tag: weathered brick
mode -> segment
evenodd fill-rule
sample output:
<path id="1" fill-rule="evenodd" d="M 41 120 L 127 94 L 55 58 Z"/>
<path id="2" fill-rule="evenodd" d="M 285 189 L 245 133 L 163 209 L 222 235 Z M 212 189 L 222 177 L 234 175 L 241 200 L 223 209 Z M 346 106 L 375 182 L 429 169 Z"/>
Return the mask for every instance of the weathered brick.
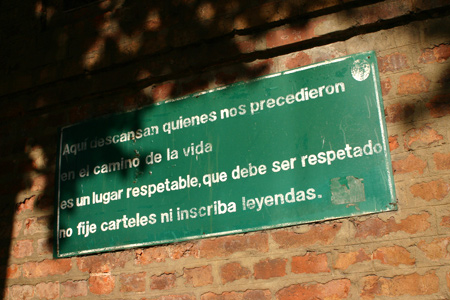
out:
<path id="1" fill-rule="evenodd" d="M 385 112 L 386 122 L 389 123 L 393 123 L 403 121 L 409 118 L 413 115 L 415 110 L 415 106 L 412 104 L 406 104 L 396 103 L 398 104 L 393 104 L 388 106 L 385 108 Z"/>
<path id="2" fill-rule="evenodd" d="M 139 249 L 135 251 L 135 263 L 141 265 L 146 265 L 155 262 L 164 262 L 168 256 L 167 249 L 164 247 L 158 246 L 156 247 L 152 247 L 144 249 Z"/>
<path id="3" fill-rule="evenodd" d="M 120 285 L 121 283 L 120 292 L 144 292 L 146 289 L 146 283 L 145 279 L 146 277 L 146 273 L 144 272 L 140 272 L 142 273 L 128 274 L 120 274 L 119 279 Z"/>
<path id="4" fill-rule="evenodd" d="M 62 283 L 61 282 L 62 292 L 62 297 L 65 298 L 80 297 L 87 296 L 88 292 L 88 285 L 87 281 L 81 280 L 83 281 L 69 281 Z"/>
<path id="5" fill-rule="evenodd" d="M 213 280 L 212 269 L 211 265 L 207 265 L 209 266 L 205 266 L 194 268 L 185 268 L 183 277 L 186 279 L 186 284 L 194 287 L 198 287 L 208 285 L 213 283 Z"/>
<path id="6" fill-rule="evenodd" d="M 254 275 L 255 279 L 267 279 L 275 277 L 282 277 L 286 275 L 286 269 L 287 259 L 271 259 L 267 258 L 267 259 L 262 260 L 255 264 L 254 267 Z"/>
<path id="7" fill-rule="evenodd" d="M 387 78 L 383 80 L 380 80 L 380 83 L 382 94 L 383 97 L 388 96 L 390 91 L 391 91 L 392 87 L 391 79 L 389 78 Z"/>
<path id="8" fill-rule="evenodd" d="M 420 128 L 414 128 L 409 130 L 404 134 L 405 140 L 405 149 L 409 150 L 410 148 L 427 147 L 443 139 L 443 136 L 439 134 L 436 130 L 431 127 L 430 124 L 426 124 L 426 125 Z"/>
<path id="9" fill-rule="evenodd" d="M 40 217 L 36 218 L 27 218 L 24 223 L 24 235 L 33 235 L 39 233 L 43 233 L 48 232 L 50 231 L 49 227 L 51 223 L 49 217 Z"/>
<path id="10" fill-rule="evenodd" d="M 434 153 L 433 156 L 434 162 L 437 170 L 449 170 L 450 168 L 450 153 Z"/>
<path id="11" fill-rule="evenodd" d="M 21 273 L 19 266 L 16 264 L 12 264 L 6 268 L 6 274 L 5 278 L 9 279 L 13 279 L 18 278 L 20 277 Z"/>
<path id="12" fill-rule="evenodd" d="M 422 275 L 415 273 L 408 275 L 396 276 L 392 278 L 386 278 L 374 276 L 368 276 L 363 279 L 363 289 L 361 293 L 361 299 L 373 299 L 378 296 L 396 297 L 408 295 L 414 296 L 423 295 L 431 295 L 439 291 L 439 279 L 434 272 L 430 272 Z"/>
<path id="13" fill-rule="evenodd" d="M 450 94 L 443 94 L 441 95 L 437 95 L 430 99 L 430 101 L 424 105 L 429 109 L 431 117 L 437 118 L 445 116 L 449 114 L 450 114 Z"/>
<path id="14" fill-rule="evenodd" d="M 391 247 L 383 247 L 376 250 L 373 254 L 373 260 L 380 260 L 382 264 L 392 265 L 393 266 L 397 266 L 401 264 L 408 265 L 415 265 L 415 259 L 411 257 L 411 254 L 403 247 L 402 247 L 396 245 Z"/>
<path id="15" fill-rule="evenodd" d="M 115 277 L 110 274 L 106 273 L 101 274 L 101 273 L 93 275 L 90 276 L 88 281 L 89 285 L 89 291 L 94 294 L 98 295 L 102 295 L 109 294 L 114 290 L 115 286 Z"/>
<path id="16" fill-rule="evenodd" d="M 410 153 L 407 158 L 400 160 L 393 161 L 392 164 L 394 175 L 401 174 L 412 173 L 412 172 L 416 173 L 423 174 L 424 170 L 427 166 L 427 163 L 423 160 L 414 155 L 415 154 Z"/>
<path id="17" fill-rule="evenodd" d="M 11 238 L 17 238 L 19 235 L 22 229 L 23 225 L 23 221 L 22 220 L 18 220 L 13 222 L 12 230 L 11 234 Z M 7 237 L 8 233 L 7 231 L 4 235 L 2 231 L 2 237 Z"/>
<path id="18" fill-rule="evenodd" d="M 42 283 L 37 284 L 35 288 L 36 295 L 41 299 L 55 299 L 59 298 L 59 292 L 60 294 L 59 287 L 59 282 L 50 282 L 46 283 L 42 282 Z"/>
<path id="19" fill-rule="evenodd" d="M 246 290 L 248 291 L 240 292 L 224 292 L 221 294 L 216 294 L 212 292 L 209 292 L 201 296 L 201 300 L 270 300 L 271 298 L 271 292 L 268 290 Z"/>
<path id="20" fill-rule="evenodd" d="M 311 56 L 307 54 L 304 52 L 297 52 L 294 56 L 290 57 L 286 60 L 285 67 L 287 69 L 291 69 L 298 68 L 303 66 L 308 65 L 313 63 Z"/>
<path id="21" fill-rule="evenodd" d="M 292 248 L 313 245 L 317 243 L 323 244 L 327 245 L 333 242 L 343 223 L 334 223 L 332 224 L 324 224 L 310 225 L 308 226 L 309 230 L 303 233 L 296 233 L 296 232 L 284 229 L 282 230 L 278 230 L 272 233 L 272 237 L 277 244 L 278 244 L 280 248 Z"/>
<path id="22" fill-rule="evenodd" d="M 419 59 L 419 62 L 427 64 L 432 63 L 440 63 L 444 62 L 450 58 L 450 45 L 446 44 L 442 44 L 435 47 L 423 50 L 422 54 Z"/>
<path id="23" fill-rule="evenodd" d="M 156 102 L 169 99 L 173 97 L 176 93 L 175 90 L 177 85 L 173 82 L 168 82 L 157 86 L 153 88 L 152 95 L 154 101 Z"/>
<path id="24" fill-rule="evenodd" d="M 122 252 L 107 253 L 99 255 L 80 257 L 77 258 L 77 266 L 81 272 L 98 273 L 105 272 L 109 272 L 119 267 L 124 267 L 127 262 L 132 259 L 131 252 L 127 251 L 120 251 Z"/>
<path id="25" fill-rule="evenodd" d="M 177 294 L 175 295 L 167 295 L 161 296 L 157 298 L 143 298 L 140 300 L 196 300 L 196 297 L 188 294 Z"/>
<path id="26" fill-rule="evenodd" d="M 292 285 L 288 287 L 284 288 L 280 290 L 276 293 L 276 300 L 296 300 L 300 299 L 305 300 L 311 300 L 322 299 L 320 300 L 331 299 L 336 300 L 348 298 L 351 284 L 350 280 L 346 279 L 341 279 L 337 280 L 333 280 L 324 284 L 319 283 L 301 284 Z"/>
<path id="27" fill-rule="evenodd" d="M 336 262 L 334 266 L 335 269 L 339 269 L 344 270 L 353 265 L 357 263 L 371 260 L 371 259 L 364 249 L 360 249 L 360 250 L 352 252 L 346 253 L 339 253 Z"/>
<path id="28" fill-rule="evenodd" d="M 411 234 L 415 234 L 419 232 L 423 232 L 427 230 L 431 225 L 428 219 L 430 217 L 430 213 L 424 212 L 423 213 L 414 215 L 410 215 L 406 218 L 397 223 L 393 217 L 389 218 L 386 222 L 382 220 L 377 217 L 372 217 L 364 221 L 356 221 L 355 224 L 356 228 L 356 232 L 355 236 L 358 238 L 365 238 L 371 236 L 377 237 L 381 237 L 395 232 L 402 231 Z"/>
<path id="29" fill-rule="evenodd" d="M 450 190 L 450 185 L 442 179 L 438 179 L 433 181 L 415 184 L 410 187 L 411 192 L 415 197 L 419 197 L 427 201 L 431 201 L 433 199 L 439 200 L 443 200 L 448 194 Z"/>
<path id="30" fill-rule="evenodd" d="M 223 284 L 241 279 L 246 278 L 246 279 L 250 278 L 251 272 L 248 268 L 244 267 L 240 264 L 237 262 L 231 262 L 221 267 L 220 272 L 220 276 Z"/>
<path id="31" fill-rule="evenodd" d="M 18 214 L 23 213 L 29 211 L 33 211 L 35 206 L 35 202 L 37 198 L 36 196 L 32 196 L 29 198 L 25 199 L 20 203 L 17 206 L 17 212 Z"/>
<path id="32" fill-rule="evenodd" d="M 390 151 L 392 151 L 398 148 L 399 148 L 398 137 L 398 135 L 394 135 L 396 136 L 389 136 L 389 139 L 388 137 Z"/>
<path id="33" fill-rule="evenodd" d="M 440 226 L 447 227 L 449 227 L 450 229 L 450 216 L 443 216 L 440 223 Z"/>
<path id="34" fill-rule="evenodd" d="M 24 258 L 33 255 L 34 251 L 33 244 L 33 240 L 19 240 L 15 242 L 11 252 L 12 256 L 16 258 Z"/>
<path id="35" fill-rule="evenodd" d="M 450 242 L 450 238 L 436 238 L 431 242 L 429 243 L 425 241 L 422 241 L 417 244 L 418 248 L 431 260 L 448 259 L 449 257 L 449 252 L 447 248 Z"/>
<path id="36" fill-rule="evenodd" d="M 398 53 L 394 53 L 380 57 L 378 57 L 378 63 L 379 69 L 381 73 L 392 72 L 398 71 L 409 68 L 408 61 L 406 54 L 396 52 Z"/>
<path id="37" fill-rule="evenodd" d="M 302 256 L 296 256 L 292 258 L 291 269 L 292 272 L 298 274 L 304 273 L 308 273 L 312 274 L 317 273 L 330 272 L 328 265 L 328 259 L 326 254 L 307 253 L 306 255 Z"/>
<path id="38" fill-rule="evenodd" d="M 35 293 L 34 292 L 34 287 L 30 285 L 13 285 L 9 290 L 10 298 L 13 299 L 27 300 L 33 298 Z"/>
<path id="39" fill-rule="evenodd" d="M 398 85 L 397 90 L 398 95 L 411 95 L 423 93 L 428 92 L 431 81 L 420 73 L 410 73 L 412 74 L 407 74 L 400 76 Z"/>
<path id="40" fill-rule="evenodd" d="M 167 290 L 173 288 L 175 285 L 176 279 L 176 275 L 173 273 L 164 273 L 160 275 L 155 275 L 151 277 L 151 281 L 150 288 L 153 290 Z"/>
<path id="41" fill-rule="evenodd" d="M 251 250 L 259 252 L 268 252 L 268 235 L 263 232 L 258 233 L 252 233 L 239 236 L 239 235 L 221 237 L 212 239 L 206 239 L 199 241 L 197 246 L 198 252 L 198 256 L 202 258 L 225 257 L 233 254 L 238 252 L 242 252 Z"/>
<path id="42" fill-rule="evenodd" d="M 72 267 L 72 263 L 70 259 L 59 259 L 57 260 L 44 260 L 40 262 L 27 262 L 22 265 L 23 275 L 24 277 L 29 278 L 43 277 L 57 275 L 62 275 L 68 273 Z"/>

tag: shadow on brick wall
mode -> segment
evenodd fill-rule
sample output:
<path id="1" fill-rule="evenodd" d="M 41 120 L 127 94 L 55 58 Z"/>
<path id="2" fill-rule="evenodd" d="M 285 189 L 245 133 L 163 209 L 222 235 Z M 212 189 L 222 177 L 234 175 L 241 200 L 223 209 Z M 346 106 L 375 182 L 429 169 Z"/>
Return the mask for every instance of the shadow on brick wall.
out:
<path id="1" fill-rule="evenodd" d="M 0 54 L 8 58 L 0 63 L 3 81 L 0 92 L 1 124 L 2 137 L 0 150 L 1 206 L 2 242 L 0 268 L 1 285 L 5 287 L 5 279 L 26 276 L 17 266 L 26 262 L 51 259 L 54 220 L 53 209 L 55 194 L 55 164 L 57 157 L 57 128 L 110 113 L 121 112 L 219 85 L 256 77 L 271 72 L 270 61 L 264 59 L 302 49 L 291 46 L 302 42 L 302 37 L 269 51 L 259 44 L 271 29 L 288 24 L 295 29 L 307 28 L 310 18 L 347 10 L 360 5 L 359 1 L 301 1 L 199 1 L 195 0 L 147 1 L 115 0 L 99 1 L 81 7 L 65 6 L 63 0 L 45 0 L 19 4 L 12 0 L 1 0 L 0 38 L 10 41 L 8 47 L 1 47 Z M 209 71 L 227 70 L 230 65 L 229 71 L 224 71 L 220 80 Z M 117 147 L 112 150 L 118 157 L 129 156 Z M 137 119 L 132 127 L 143 128 L 142 120 Z M 306 48 L 316 46 L 311 42 L 301 47 Z M 380 1 L 366 1 L 364 5 Z"/>

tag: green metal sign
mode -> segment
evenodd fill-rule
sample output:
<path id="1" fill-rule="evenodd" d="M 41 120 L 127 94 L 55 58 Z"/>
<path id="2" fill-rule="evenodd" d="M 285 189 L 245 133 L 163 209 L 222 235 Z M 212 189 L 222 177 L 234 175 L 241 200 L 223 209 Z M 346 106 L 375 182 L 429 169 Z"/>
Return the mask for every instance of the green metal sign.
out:
<path id="1" fill-rule="evenodd" d="M 57 178 L 56 230 L 55 257 L 63 257 L 237 233 L 392 210 L 397 208 L 375 53 L 367 52 L 320 63 L 239 83 L 126 113 L 106 117 L 62 128 L 60 132 Z"/>

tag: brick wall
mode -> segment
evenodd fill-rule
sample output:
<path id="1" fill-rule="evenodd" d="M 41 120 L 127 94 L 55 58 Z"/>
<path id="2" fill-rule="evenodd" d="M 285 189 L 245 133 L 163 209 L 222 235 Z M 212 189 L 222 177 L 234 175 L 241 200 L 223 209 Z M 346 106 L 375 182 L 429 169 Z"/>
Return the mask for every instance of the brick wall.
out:
<path id="1" fill-rule="evenodd" d="M 160 1 L 101 1 L 78 9 L 64 11 L 64 2 L 57 0 L 19 2 L 5 0 L 0 3 L 0 36 L 2 41 L 0 71 L 0 194 L 1 200 L 0 223 L 0 276 L 5 299 L 101 299 L 218 300 L 253 299 L 450 299 L 450 31 L 450 3 L 444 0 L 328 1 L 208 1 L 186 0 Z M 115 112 L 127 111 L 173 97 L 367 50 L 375 50 L 377 54 L 398 200 L 398 211 L 237 235 L 138 249 L 63 259 L 52 259 L 53 206 L 57 127 Z"/>

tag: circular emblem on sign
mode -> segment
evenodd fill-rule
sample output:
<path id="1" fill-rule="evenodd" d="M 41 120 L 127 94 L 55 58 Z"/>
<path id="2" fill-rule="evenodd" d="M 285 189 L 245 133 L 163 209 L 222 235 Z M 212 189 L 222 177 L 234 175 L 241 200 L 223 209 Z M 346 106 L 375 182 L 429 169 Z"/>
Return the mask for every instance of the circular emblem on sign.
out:
<path id="1" fill-rule="evenodd" d="M 363 81 L 367 79 L 370 73 L 370 64 L 365 60 L 357 60 L 353 63 L 353 67 L 351 68 L 351 72 L 354 79 L 358 81 Z"/>

